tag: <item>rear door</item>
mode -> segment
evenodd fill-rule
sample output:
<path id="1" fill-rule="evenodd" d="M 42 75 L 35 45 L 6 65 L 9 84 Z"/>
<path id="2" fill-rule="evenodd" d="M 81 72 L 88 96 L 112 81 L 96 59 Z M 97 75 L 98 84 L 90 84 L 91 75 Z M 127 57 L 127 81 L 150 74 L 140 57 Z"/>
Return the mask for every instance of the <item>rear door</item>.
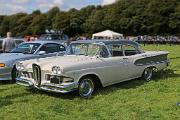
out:
<path id="1" fill-rule="evenodd" d="M 137 76 L 138 71 L 139 73 L 138 67 L 134 65 L 134 61 L 136 58 L 138 53 L 139 53 L 137 49 L 134 45 L 130 44 L 124 44 L 123 47 L 124 55 L 125 55 L 123 59 L 126 60 L 126 69 L 127 67 L 126 72 L 125 80 L 126 79 L 136 78 Z"/>

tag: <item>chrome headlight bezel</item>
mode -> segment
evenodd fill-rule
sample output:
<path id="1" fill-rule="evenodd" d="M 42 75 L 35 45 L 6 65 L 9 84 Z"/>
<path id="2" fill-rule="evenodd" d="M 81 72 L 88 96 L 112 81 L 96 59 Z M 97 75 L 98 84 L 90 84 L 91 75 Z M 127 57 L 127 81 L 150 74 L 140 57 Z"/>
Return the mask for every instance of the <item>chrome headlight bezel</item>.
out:
<path id="1" fill-rule="evenodd" d="M 26 68 L 24 66 L 21 62 L 17 62 L 16 64 L 16 68 L 18 71 L 22 71 Z"/>
<path id="2" fill-rule="evenodd" d="M 53 66 L 52 69 L 52 73 L 56 75 L 60 75 L 62 73 L 62 69 L 58 66 Z"/>

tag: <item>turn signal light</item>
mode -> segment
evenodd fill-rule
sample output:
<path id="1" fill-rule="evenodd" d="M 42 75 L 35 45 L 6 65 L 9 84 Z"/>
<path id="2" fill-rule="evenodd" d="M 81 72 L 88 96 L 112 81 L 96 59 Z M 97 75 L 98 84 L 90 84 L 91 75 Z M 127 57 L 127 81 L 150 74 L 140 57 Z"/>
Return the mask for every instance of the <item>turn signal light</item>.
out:
<path id="1" fill-rule="evenodd" d="M 4 63 L 0 63 L 0 68 L 6 67 L 5 66 L 5 64 Z"/>

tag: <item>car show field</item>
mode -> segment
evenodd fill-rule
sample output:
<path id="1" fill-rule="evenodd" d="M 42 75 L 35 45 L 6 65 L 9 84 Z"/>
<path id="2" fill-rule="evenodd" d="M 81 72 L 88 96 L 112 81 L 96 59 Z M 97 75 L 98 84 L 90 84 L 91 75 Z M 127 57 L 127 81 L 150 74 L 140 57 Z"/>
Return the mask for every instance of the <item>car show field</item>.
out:
<path id="1" fill-rule="evenodd" d="M 140 78 L 99 89 L 95 93 L 90 99 L 83 99 L 79 97 L 77 92 L 72 92 L 67 94 L 53 93 L 40 91 L 35 89 L 31 89 L 15 84 L 11 84 L 8 82 L 0 81 L 0 119 L 3 120 L 19 119 L 20 120 L 25 119 L 32 120 L 36 119 L 41 120 L 69 119 L 82 120 L 102 120 L 144 120 L 155 119 L 170 120 L 176 120 L 180 119 L 180 108 L 177 104 L 180 100 L 180 45 L 147 45 L 142 48 L 149 51 L 169 51 L 170 53 L 168 56 L 170 63 L 169 67 L 162 71 L 156 72 L 151 81 L 147 82 Z"/>

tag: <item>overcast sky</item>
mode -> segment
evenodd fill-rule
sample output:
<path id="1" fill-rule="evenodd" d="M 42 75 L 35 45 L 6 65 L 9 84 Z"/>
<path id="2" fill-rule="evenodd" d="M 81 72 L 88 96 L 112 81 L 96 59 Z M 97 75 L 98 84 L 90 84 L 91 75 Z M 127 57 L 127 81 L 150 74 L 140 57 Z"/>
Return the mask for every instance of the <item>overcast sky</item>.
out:
<path id="1" fill-rule="evenodd" d="M 38 9 L 42 11 L 42 12 L 46 12 L 47 11 L 54 6 L 58 6 L 61 10 L 69 10 L 70 8 L 74 8 L 79 9 L 88 5 L 105 5 L 110 4 L 115 2 L 117 0 L 0 0 L 0 15 L 8 15 L 16 13 L 21 12 L 31 13 L 33 10 L 37 10 Z"/>

